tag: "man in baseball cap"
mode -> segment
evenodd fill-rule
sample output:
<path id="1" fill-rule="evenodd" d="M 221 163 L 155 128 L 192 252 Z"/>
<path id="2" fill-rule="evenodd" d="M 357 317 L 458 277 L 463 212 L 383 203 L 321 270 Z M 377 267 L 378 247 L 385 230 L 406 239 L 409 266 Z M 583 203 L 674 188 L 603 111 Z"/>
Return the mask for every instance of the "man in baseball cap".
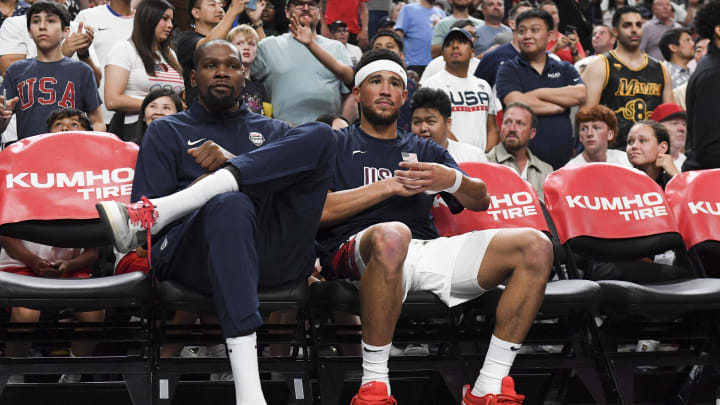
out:
<path id="1" fill-rule="evenodd" d="M 660 105 L 652 112 L 651 119 L 662 124 L 666 129 L 670 136 L 670 153 L 677 168 L 681 168 L 687 157 L 684 153 L 687 131 L 687 123 L 686 125 L 687 116 L 686 111 L 682 109 L 679 105 L 672 103 L 665 103 Z"/>
<path id="2" fill-rule="evenodd" d="M 446 35 L 444 39 L 442 45 L 443 50 L 452 39 L 457 38 L 470 43 L 471 45 L 474 44 L 474 40 L 473 36 L 470 32 L 465 29 L 456 27 L 451 29 Z"/>
<path id="3" fill-rule="evenodd" d="M 339 41 L 344 44 L 350 57 L 352 62 L 352 66 L 355 66 L 362 56 L 362 52 L 361 48 L 352 44 L 348 42 L 350 34 L 348 29 L 348 25 L 344 21 L 340 20 L 336 20 L 328 26 L 332 39 Z"/>
<path id="4" fill-rule="evenodd" d="M 496 118 L 498 104 L 491 86 L 484 80 L 474 76 L 470 67 L 470 61 L 474 60 L 473 36 L 467 29 L 455 27 L 446 34 L 442 44 L 442 56 L 445 62 L 445 68 L 422 82 L 424 87 L 443 90 L 451 99 L 453 106 L 452 116 L 453 132 L 458 141 L 472 145 L 486 152 L 490 151 L 499 141 L 499 134 Z"/>
<path id="5" fill-rule="evenodd" d="M 394 30 L 395 22 L 391 17 L 387 16 L 385 16 L 378 21 L 377 30 L 378 31 L 392 31 Z"/>

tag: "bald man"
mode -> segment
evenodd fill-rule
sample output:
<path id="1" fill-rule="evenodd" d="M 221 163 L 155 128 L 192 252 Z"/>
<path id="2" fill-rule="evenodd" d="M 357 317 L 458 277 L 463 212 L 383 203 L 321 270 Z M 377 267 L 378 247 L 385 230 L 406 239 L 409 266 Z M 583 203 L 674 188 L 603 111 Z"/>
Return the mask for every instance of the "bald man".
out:
<path id="1" fill-rule="evenodd" d="M 196 52 L 190 79 L 197 92 L 197 98 L 187 111 L 152 122 L 143 138 L 137 162 L 132 195 L 133 204 L 104 202 L 97 205 L 100 216 L 117 249 L 123 253 L 134 249 L 147 239 L 150 257 L 154 273 L 160 280 L 174 280 L 189 288 L 214 297 L 233 372 L 238 405 L 265 405 L 258 372 L 255 331 L 263 322 L 259 312 L 257 288 L 276 285 L 307 278 L 312 273 L 315 257 L 313 242 L 327 193 L 335 159 L 335 143 L 333 131 L 326 124 L 314 123 L 291 128 L 288 124 L 250 112 L 240 98 L 244 78 L 241 58 L 235 46 L 225 40 L 214 40 L 201 45 Z"/>

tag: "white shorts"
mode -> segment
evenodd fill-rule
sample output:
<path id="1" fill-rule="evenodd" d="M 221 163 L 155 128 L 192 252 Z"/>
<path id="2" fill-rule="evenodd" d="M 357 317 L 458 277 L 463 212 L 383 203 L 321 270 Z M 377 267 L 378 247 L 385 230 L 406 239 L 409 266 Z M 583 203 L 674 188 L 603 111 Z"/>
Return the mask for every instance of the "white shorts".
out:
<path id="1" fill-rule="evenodd" d="M 477 276 L 488 246 L 495 235 L 500 229 L 475 231 L 451 237 L 442 237 L 431 240 L 411 240 L 406 259 L 403 266 L 403 302 L 410 291 L 428 291 L 434 293 L 447 305 L 451 307 L 464 303 L 481 295 L 486 291 L 480 287 L 477 281 Z M 355 234 L 354 259 L 360 273 L 364 272 L 366 266 L 359 251 L 360 243 L 363 232 Z"/>

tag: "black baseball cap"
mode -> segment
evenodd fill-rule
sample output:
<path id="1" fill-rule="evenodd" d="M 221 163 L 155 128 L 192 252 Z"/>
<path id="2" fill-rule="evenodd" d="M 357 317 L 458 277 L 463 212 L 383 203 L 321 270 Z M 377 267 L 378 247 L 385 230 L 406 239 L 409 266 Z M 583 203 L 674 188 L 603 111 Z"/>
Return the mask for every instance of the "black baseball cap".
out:
<path id="1" fill-rule="evenodd" d="M 332 22 L 328 27 L 331 33 L 332 32 L 333 33 L 337 31 L 337 29 L 342 27 L 347 28 L 347 25 L 344 21 L 340 20 L 335 20 L 337 21 Z"/>
<path id="2" fill-rule="evenodd" d="M 393 28 L 395 25 L 395 21 L 391 18 L 389 16 L 385 16 L 380 19 L 377 24 L 378 28 L 384 28 L 392 26 Z"/>
<path id="3" fill-rule="evenodd" d="M 451 29 L 445 36 L 442 46 L 444 48 L 451 39 L 455 38 L 459 38 L 467 40 L 471 44 L 473 44 L 473 36 L 467 30 L 460 28 L 455 27 Z"/>

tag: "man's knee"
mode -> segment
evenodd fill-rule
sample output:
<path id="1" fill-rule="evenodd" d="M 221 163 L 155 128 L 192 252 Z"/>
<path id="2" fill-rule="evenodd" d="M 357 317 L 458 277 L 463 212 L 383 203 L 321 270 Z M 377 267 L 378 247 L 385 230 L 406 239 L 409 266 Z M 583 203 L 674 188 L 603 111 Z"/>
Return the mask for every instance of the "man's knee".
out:
<path id="1" fill-rule="evenodd" d="M 216 233 L 225 230 L 232 232 L 236 232 L 249 227 L 254 227 L 255 223 L 255 207 L 252 201 L 245 193 L 237 192 L 230 192 L 217 195 L 211 198 L 202 209 L 202 213 L 205 218 L 205 223 L 209 231 Z"/>
<path id="2" fill-rule="evenodd" d="M 527 229 L 522 233 L 518 239 L 519 247 L 522 253 L 521 257 L 525 268 L 532 269 L 534 274 L 541 278 L 547 279 L 552 268 L 553 254 L 553 248 L 552 243 L 544 233 L 534 229 Z"/>
<path id="3" fill-rule="evenodd" d="M 409 229 L 405 224 L 398 222 L 391 222 L 376 225 L 372 227 L 362 236 L 361 246 L 361 254 L 366 264 L 371 260 L 375 260 L 381 263 L 383 268 L 387 270 L 386 276 L 393 279 L 398 278 L 402 279 L 402 265 L 406 258 L 412 235 Z M 364 244 L 367 249 L 362 249 Z M 362 243 L 367 240 L 367 244 Z"/>

